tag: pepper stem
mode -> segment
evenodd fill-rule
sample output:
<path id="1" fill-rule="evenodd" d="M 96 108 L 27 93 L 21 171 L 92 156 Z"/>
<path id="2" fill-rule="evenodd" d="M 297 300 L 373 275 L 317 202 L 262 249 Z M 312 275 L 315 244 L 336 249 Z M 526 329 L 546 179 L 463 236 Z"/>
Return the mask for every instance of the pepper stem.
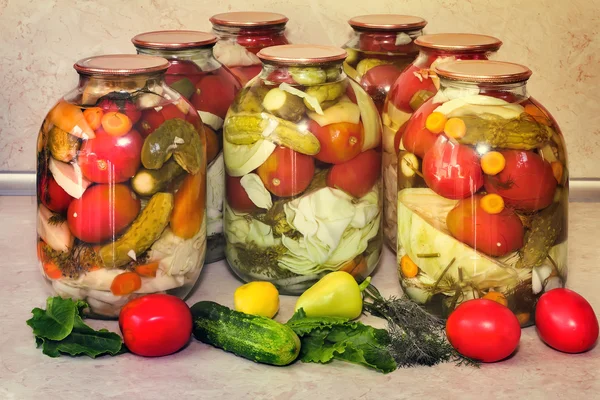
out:
<path id="1" fill-rule="evenodd" d="M 359 290 L 362 292 L 369 286 L 371 281 L 371 277 L 369 275 L 359 286 Z"/>

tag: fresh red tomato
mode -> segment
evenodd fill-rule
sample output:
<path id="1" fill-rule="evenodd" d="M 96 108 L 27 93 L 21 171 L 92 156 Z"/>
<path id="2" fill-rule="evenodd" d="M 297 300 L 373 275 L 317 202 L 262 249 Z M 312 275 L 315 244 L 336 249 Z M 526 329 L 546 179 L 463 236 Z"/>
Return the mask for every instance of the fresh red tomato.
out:
<path id="1" fill-rule="evenodd" d="M 119 326 L 126 346 L 134 354 L 147 357 L 158 357 L 172 354 L 183 348 L 189 341 L 192 331 L 192 315 L 190 309 L 184 301 L 175 296 L 164 294 L 150 294 L 135 299 L 127 303 L 121 310 L 119 316 Z"/>
<path id="2" fill-rule="evenodd" d="M 225 190 L 227 203 L 234 211 L 248 213 L 260 210 L 250 199 L 246 191 L 241 184 L 241 177 L 233 177 L 226 174 L 226 186 Z"/>
<path id="3" fill-rule="evenodd" d="M 461 200 L 457 204 L 448 214 L 446 220 L 449 231 L 456 239 L 488 255 L 498 257 L 517 250 L 523 246 L 524 230 L 521 219 L 511 210 L 506 208 L 497 214 L 489 214 L 480 207 L 481 194 Z"/>
<path id="4" fill-rule="evenodd" d="M 131 101 L 123 100 L 112 100 L 104 99 L 97 105 L 102 109 L 104 113 L 111 112 L 119 112 L 124 114 L 128 116 L 132 124 L 135 124 L 139 120 L 141 116 L 141 112 Z"/>
<path id="5" fill-rule="evenodd" d="M 304 191 L 309 185 L 314 175 L 315 168 L 313 158 L 309 156 L 294 151 L 286 147 L 278 146 L 275 150 L 262 165 L 258 167 L 257 172 L 263 183 L 268 190 L 275 195 L 281 197 L 285 197 L 294 196 Z"/>
<path id="6" fill-rule="evenodd" d="M 38 196 L 43 205 L 47 207 L 50 210 L 57 213 L 64 213 L 68 208 L 73 199 L 56 181 L 51 175 L 47 175 L 38 180 Z"/>
<path id="7" fill-rule="evenodd" d="M 101 129 L 96 131 L 96 138 L 85 141 L 80 151 L 78 159 L 78 163 L 84 176 L 90 181 L 98 183 L 115 183 L 124 182 L 134 176 L 141 164 L 141 158 L 140 158 L 143 141 L 140 135 L 137 131 L 133 130 L 122 136 L 113 136 L 108 134 Z"/>
<path id="8" fill-rule="evenodd" d="M 429 70 L 419 67 L 413 64 L 403 71 L 393 85 L 389 94 L 389 100 L 398 109 L 407 113 L 415 112 L 410 105 L 410 101 L 415 94 L 421 90 L 425 90 L 435 94 L 437 90 L 433 81 L 429 76 Z"/>
<path id="9" fill-rule="evenodd" d="M 433 104 L 432 100 L 429 100 L 421 106 L 417 112 L 412 115 L 410 119 L 406 122 L 403 135 L 402 136 L 402 143 L 405 149 L 421 158 L 432 148 L 438 139 L 439 135 L 434 134 L 425 127 L 426 120 L 427 118 L 439 104 Z"/>
<path id="10" fill-rule="evenodd" d="M 140 211 L 141 203 L 139 199 L 125 184 L 108 185 L 100 184 L 89 187 L 83 194 L 81 198 L 73 200 L 69 206 L 67 214 L 67 221 L 70 229 L 74 236 L 85 242 L 92 243 L 99 243 L 111 239 L 120 233 L 133 221 Z"/>
<path id="11" fill-rule="evenodd" d="M 597 318 L 591 305 L 580 295 L 573 291 L 563 288 L 557 288 L 544 293 L 540 298 L 536 306 L 535 320 L 538 333 L 545 343 L 557 350 L 568 353 L 579 353 L 584 352 L 592 348 L 596 342 L 599 334 L 599 326 Z"/>
<path id="12" fill-rule="evenodd" d="M 355 197 L 359 198 L 364 196 L 372 189 L 380 175 L 381 171 L 381 154 L 376 151 L 371 149 L 360 154 L 351 160 L 345 163 L 334 165 L 328 174 L 327 179 L 327 186 L 339 189 Z"/>
<path id="13" fill-rule="evenodd" d="M 316 122 L 312 120 L 309 123 L 308 130 L 316 136 L 320 143 L 320 152 L 313 157 L 323 162 L 337 164 L 346 162 L 357 156 L 361 151 L 364 139 L 364 133 L 362 123 L 356 124 L 345 122 L 337 123 L 321 126 Z"/>
<path id="14" fill-rule="evenodd" d="M 359 36 L 359 49 L 363 51 L 380 52 L 388 53 L 386 52 L 401 53 L 417 53 L 416 47 L 412 42 L 407 44 L 399 45 L 396 44 L 397 37 L 397 33 L 369 32 L 361 32 Z"/>
<path id="15" fill-rule="evenodd" d="M 470 196 L 477 192 L 483 185 L 484 180 L 478 155 L 472 148 L 449 140 L 443 136 L 440 136 L 440 140 L 428 151 L 423 159 L 423 163 L 422 170 L 426 184 L 434 191 L 441 196 L 451 199 L 462 199 Z"/>
<path id="16" fill-rule="evenodd" d="M 240 87 L 234 76 L 229 76 L 213 74 L 213 75 L 204 75 L 196 85 L 196 92 L 192 95 L 191 102 L 196 110 L 211 113 L 221 118 L 225 118 L 227 112 L 234 99 L 235 96 Z"/>
<path id="17" fill-rule="evenodd" d="M 195 85 L 201 77 L 203 73 L 199 66 L 195 62 L 186 60 L 170 60 L 170 65 L 165 75 L 165 82 L 169 85 L 179 80 L 183 77 L 188 78 Z"/>
<path id="18" fill-rule="evenodd" d="M 154 108 L 151 108 L 144 111 L 139 122 L 139 130 L 143 137 L 146 137 L 156 129 L 163 123 L 165 122 L 165 118 L 162 113 Z"/>
<path id="19" fill-rule="evenodd" d="M 491 300 L 483 299 L 476 299 L 467 301 L 458 306 L 446 321 L 446 334 L 451 345 L 461 354 L 472 359 L 484 362 L 495 362 L 507 358 L 515 351 L 520 341 L 521 329 L 517 318 L 507 307 Z"/>
<path id="20" fill-rule="evenodd" d="M 557 183 L 550 163 L 546 161 L 539 155 L 531 151 L 513 150 L 499 151 L 504 156 L 506 163 L 504 169 L 495 176 L 485 175 L 485 189 L 490 193 L 496 193 L 503 197 L 505 204 L 518 210 L 529 212 L 537 211 L 546 207 L 552 203 Z"/>

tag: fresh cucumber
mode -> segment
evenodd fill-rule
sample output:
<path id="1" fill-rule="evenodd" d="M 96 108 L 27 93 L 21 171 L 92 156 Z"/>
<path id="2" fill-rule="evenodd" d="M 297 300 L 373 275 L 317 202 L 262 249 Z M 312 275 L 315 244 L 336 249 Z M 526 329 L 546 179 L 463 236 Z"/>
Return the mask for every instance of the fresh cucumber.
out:
<path id="1" fill-rule="evenodd" d="M 195 338 L 203 342 L 253 361 L 261 363 L 281 366 L 290 364 L 298 357 L 300 349 L 300 340 L 293 330 L 287 326 L 265 317 L 249 315 L 228 308 L 210 301 L 202 301 L 192 305 L 191 310 L 194 319 L 193 334 Z"/>

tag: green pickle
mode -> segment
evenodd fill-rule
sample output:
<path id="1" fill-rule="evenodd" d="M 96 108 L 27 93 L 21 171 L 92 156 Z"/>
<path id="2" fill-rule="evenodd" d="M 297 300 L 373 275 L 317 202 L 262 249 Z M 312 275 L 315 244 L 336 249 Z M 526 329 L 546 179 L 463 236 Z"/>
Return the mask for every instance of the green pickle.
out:
<path id="1" fill-rule="evenodd" d="M 158 169 L 154 170 L 150 169 L 141 168 L 132 179 L 131 184 L 134 191 L 138 194 L 144 196 L 150 196 L 167 188 L 170 183 L 185 172 L 181 166 L 173 159 L 170 159 Z"/>
<path id="2" fill-rule="evenodd" d="M 184 78 L 174 82 L 170 85 L 172 89 L 176 90 L 178 92 L 189 100 L 196 91 L 196 88 L 192 81 L 188 78 L 184 77 Z"/>
<path id="3" fill-rule="evenodd" d="M 330 271 L 345 270 L 361 281 L 374 269 L 380 257 L 382 242 L 379 228 L 382 217 L 380 163 L 378 147 L 381 142 L 380 128 L 369 125 L 377 110 L 367 93 L 358 85 L 355 91 L 358 101 L 354 102 L 345 94 L 350 80 L 343 71 L 343 51 L 334 49 L 338 61 L 323 62 L 324 55 L 314 63 L 291 60 L 281 65 L 274 61 L 265 64 L 262 73 L 237 96 L 224 121 L 223 129 L 226 187 L 223 226 L 226 243 L 226 258 L 232 270 L 244 281 L 270 281 L 283 293 L 300 294 Z M 348 124 L 350 145 L 354 145 L 354 153 L 350 159 L 328 137 L 335 135 L 336 124 Z M 366 180 L 358 182 L 346 179 L 350 174 L 361 174 L 366 167 L 371 171 Z M 277 54 L 278 46 L 271 48 Z M 360 144 L 354 140 L 362 137 Z M 320 46 L 318 54 L 325 50 Z"/>
<path id="4" fill-rule="evenodd" d="M 416 111 L 405 126 L 399 145 L 397 175 L 397 257 L 399 281 L 408 297 L 439 317 L 446 318 L 462 303 L 471 299 L 489 299 L 509 307 L 523 327 L 535 322 L 535 304 L 541 295 L 551 289 L 565 286 L 567 273 L 568 172 L 566 150 L 560 129 L 544 109 L 526 95 L 525 81 L 496 84 L 492 79 L 508 79 L 504 73 L 498 78 L 488 76 L 477 92 L 480 77 L 470 77 L 469 63 L 487 63 L 487 61 L 464 61 L 442 64 L 436 70 L 440 79 L 440 92 L 431 99 L 431 93 L 423 91 L 415 93 L 410 105 Z M 463 83 L 454 76 L 459 73 L 469 76 Z M 496 62 L 489 67 L 489 72 L 503 63 Z M 512 63 L 508 71 L 519 69 Z M 444 77 L 444 68 L 448 68 L 448 78 Z"/>

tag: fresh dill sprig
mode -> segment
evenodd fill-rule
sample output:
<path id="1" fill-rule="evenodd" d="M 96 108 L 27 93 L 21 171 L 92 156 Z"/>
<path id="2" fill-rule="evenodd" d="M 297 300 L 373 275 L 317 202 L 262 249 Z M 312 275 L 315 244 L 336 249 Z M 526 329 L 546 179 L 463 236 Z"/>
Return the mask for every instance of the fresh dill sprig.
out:
<path id="1" fill-rule="evenodd" d="M 392 297 L 385 299 L 373 285 L 369 285 L 365 290 L 365 299 L 371 299 L 364 302 L 364 307 L 370 314 L 388 320 L 388 332 L 390 339 L 390 351 L 399 367 L 408 367 L 418 365 L 432 366 L 444 362 L 453 362 L 459 365 L 466 365 L 479 366 L 478 362 L 460 355 L 451 345 L 448 341 L 445 334 L 445 324 L 443 320 L 427 312 L 418 305 L 406 297 Z"/>

